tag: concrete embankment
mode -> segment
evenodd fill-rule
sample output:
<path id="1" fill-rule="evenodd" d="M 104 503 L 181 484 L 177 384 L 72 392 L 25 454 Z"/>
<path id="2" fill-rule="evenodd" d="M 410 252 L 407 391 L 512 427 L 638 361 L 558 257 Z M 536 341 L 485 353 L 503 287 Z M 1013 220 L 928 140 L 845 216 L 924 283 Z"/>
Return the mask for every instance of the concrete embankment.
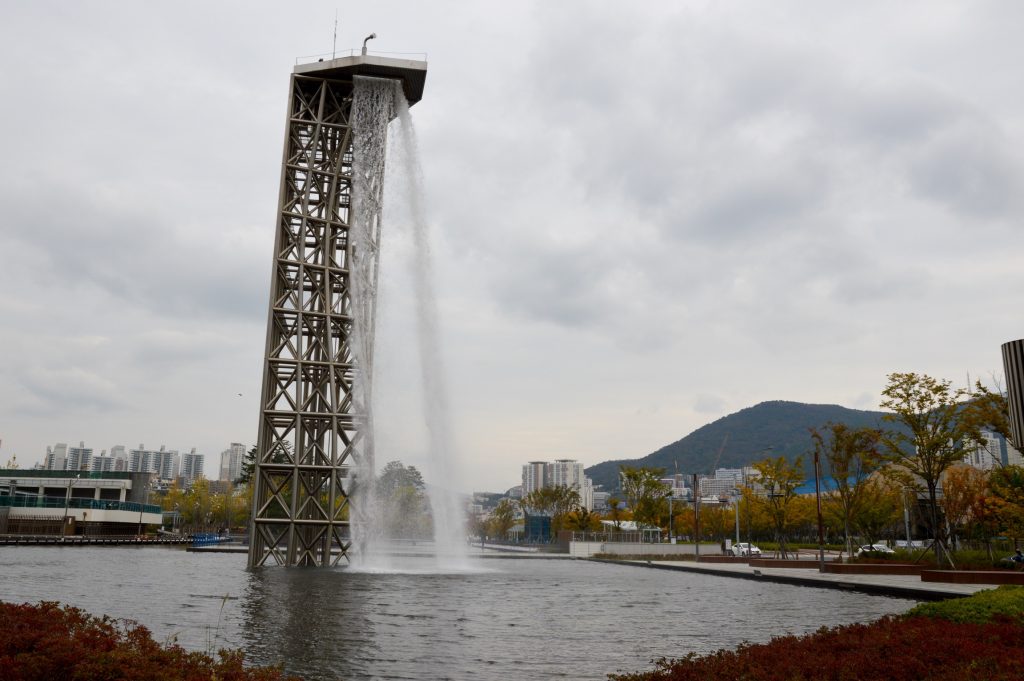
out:
<path id="1" fill-rule="evenodd" d="M 704 563 L 689 561 L 614 560 L 594 558 L 590 561 L 647 568 L 705 574 L 711 576 L 736 578 L 823 588 L 846 590 L 920 600 L 939 600 L 964 597 L 985 589 L 994 588 L 989 584 L 975 584 L 922 582 L 920 575 L 822 573 L 802 567 L 755 567 L 747 564 L 725 563 Z"/>

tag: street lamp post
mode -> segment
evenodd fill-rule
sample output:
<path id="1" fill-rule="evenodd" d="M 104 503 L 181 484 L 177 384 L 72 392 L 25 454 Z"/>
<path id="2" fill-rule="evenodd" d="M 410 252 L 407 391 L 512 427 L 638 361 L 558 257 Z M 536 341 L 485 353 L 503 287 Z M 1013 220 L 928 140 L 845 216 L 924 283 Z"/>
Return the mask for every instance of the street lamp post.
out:
<path id="1" fill-rule="evenodd" d="M 820 476 L 820 464 L 819 453 L 816 448 L 814 454 L 815 486 L 817 514 L 819 553 L 819 571 L 823 573 L 825 571 L 824 564 L 824 538 L 819 480 Z"/>
<path id="2" fill-rule="evenodd" d="M 695 523 L 694 531 L 695 537 L 695 561 L 700 562 L 700 516 L 699 512 L 700 494 L 698 474 L 694 473 L 693 476 L 694 503 Z"/>
<path id="3" fill-rule="evenodd" d="M 669 508 L 669 535 L 670 545 L 675 543 L 674 531 L 673 514 L 673 507 L 674 491 L 668 496 Z"/>
<path id="4" fill-rule="evenodd" d="M 148 484 L 145 489 L 145 494 L 141 503 L 140 501 L 140 511 L 139 520 L 138 537 L 141 539 L 143 536 L 143 525 L 142 523 L 145 504 L 148 500 L 149 494 Z"/>
<path id="5" fill-rule="evenodd" d="M 735 528 L 736 544 L 740 544 L 740 529 L 739 506 L 741 495 L 738 489 L 733 490 L 733 495 L 735 518 Z"/>
<path id="6" fill-rule="evenodd" d="M 748 548 L 753 546 L 752 537 L 752 529 L 751 510 L 749 500 L 747 505 L 746 503 L 746 516 Z M 774 446 L 770 445 L 763 448 L 758 452 L 758 456 L 765 454 L 773 450 Z M 746 469 L 744 468 L 743 473 L 744 487 L 747 487 L 748 480 L 747 479 Z"/>
<path id="7" fill-rule="evenodd" d="M 907 492 L 911 490 L 908 488 L 903 488 L 902 498 L 904 518 L 906 537 L 907 542 L 906 547 L 908 551 L 912 550 L 910 523 L 908 506 L 906 496 L 907 498 Z"/>
<path id="8" fill-rule="evenodd" d="M 69 479 L 66 495 L 64 513 L 62 519 L 61 529 L 60 533 L 62 542 L 65 540 L 66 530 L 72 489 L 74 482 L 80 479 L 80 473 Z"/>

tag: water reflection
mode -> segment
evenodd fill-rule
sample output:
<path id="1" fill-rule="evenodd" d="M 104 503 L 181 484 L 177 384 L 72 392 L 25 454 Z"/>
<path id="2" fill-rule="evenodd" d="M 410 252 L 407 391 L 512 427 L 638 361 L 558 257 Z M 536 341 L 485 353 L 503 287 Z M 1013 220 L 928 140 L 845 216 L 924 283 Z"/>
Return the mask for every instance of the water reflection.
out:
<path id="1" fill-rule="evenodd" d="M 367 598 L 373 591 L 358 583 L 358 575 L 347 574 L 343 569 L 293 568 L 289 569 L 264 569 L 251 572 L 243 603 L 242 644 L 250 661 L 262 664 L 279 664 L 308 678 L 368 678 L 367 662 L 379 658 L 375 621 L 369 616 L 371 605 Z"/>
<path id="2" fill-rule="evenodd" d="M 908 609 L 910 601 L 816 589 L 571 561 L 511 560 L 490 561 L 501 568 L 470 574 L 440 574 L 410 569 L 402 573 L 368 574 L 336 569 L 267 569 L 252 574 L 243 607 L 242 644 L 252 662 L 283 664 L 286 669 L 310 679 L 493 679 L 604 678 L 608 672 L 645 669 L 652 659 L 735 646 L 744 640 L 761 641 L 782 633 L 807 633 L 821 626 L 867 620 Z"/>
<path id="3" fill-rule="evenodd" d="M 864 621 L 909 609 L 912 601 L 836 591 L 568 560 L 526 559 L 478 560 L 478 572 L 451 574 L 429 572 L 433 559 L 410 559 L 403 573 L 375 574 L 324 568 L 265 568 L 247 573 L 244 554 L 200 555 L 162 548 L 95 548 L 57 549 L 18 547 L 0 552 L 0 600 L 12 602 L 55 600 L 101 614 L 132 618 L 151 628 L 157 641 L 173 635 L 187 648 L 204 651 L 224 647 L 241 647 L 251 663 L 278 664 L 309 679 L 552 679 L 604 679 L 609 672 L 646 669 L 653 658 L 708 652 L 785 633 L 806 633 L 824 626 Z"/>

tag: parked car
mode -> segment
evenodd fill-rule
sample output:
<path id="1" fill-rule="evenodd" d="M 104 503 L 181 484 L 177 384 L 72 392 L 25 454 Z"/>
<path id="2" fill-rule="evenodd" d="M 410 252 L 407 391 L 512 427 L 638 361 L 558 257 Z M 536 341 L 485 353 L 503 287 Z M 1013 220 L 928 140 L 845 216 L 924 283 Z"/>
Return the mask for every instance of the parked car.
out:
<path id="1" fill-rule="evenodd" d="M 760 548 L 754 545 L 745 542 L 741 542 L 733 545 L 731 549 L 733 556 L 760 556 L 762 552 Z"/>
<path id="2" fill-rule="evenodd" d="M 878 554 L 891 555 L 895 554 L 895 551 L 885 545 L 879 544 L 874 544 L 870 545 L 865 545 L 860 547 L 856 553 L 857 557 L 863 554 Z"/>

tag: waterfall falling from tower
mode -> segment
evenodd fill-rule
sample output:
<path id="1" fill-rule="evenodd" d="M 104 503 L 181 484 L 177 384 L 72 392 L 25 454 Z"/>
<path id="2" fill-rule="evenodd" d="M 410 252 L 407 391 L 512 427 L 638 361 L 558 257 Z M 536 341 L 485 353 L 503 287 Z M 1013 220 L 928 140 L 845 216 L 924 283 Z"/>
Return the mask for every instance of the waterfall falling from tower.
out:
<path id="1" fill-rule="evenodd" d="M 354 154 L 357 164 L 353 169 L 354 260 L 351 278 L 353 298 L 357 301 L 353 314 L 353 348 L 357 358 L 357 395 L 366 426 L 358 457 L 353 537 L 357 546 L 355 566 L 375 570 L 393 570 L 393 561 L 384 547 L 381 520 L 385 515 L 373 486 L 375 467 L 372 379 L 380 236 L 384 189 L 387 184 L 387 206 L 398 204 L 409 225 L 389 225 L 388 229 L 407 227 L 411 233 L 414 254 L 411 265 L 414 283 L 418 353 L 421 372 L 422 401 L 428 434 L 428 456 L 425 470 L 434 534 L 434 549 L 438 567 L 444 570 L 464 570 L 468 564 L 461 504 L 452 488 L 455 450 L 438 326 L 438 314 L 416 136 L 405 97 L 399 81 L 356 77 L 353 104 Z M 385 184 L 385 155 L 388 159 L 387 180 Z"/>
<path id="2" fill-rule="evenodd" d="M 355 458 L 355 479 L 352 490 L 351 523 L 356 562 L 387 569 L 388 554 L 381 550 L 382 527 L 378 520 L 382 517 L 375 482 L 375 425 L 373 417 L 373 360 L 376 323 L 379 256 L 388 121 L 394 116 L 393 81 L 356 77 L 353 92 L 352 120 L 353 138 L 352 201 L 350 221 L 351 259 L 349 265 L 352 362 L 355 368 L 352 394 L 360 426 Z"/>

